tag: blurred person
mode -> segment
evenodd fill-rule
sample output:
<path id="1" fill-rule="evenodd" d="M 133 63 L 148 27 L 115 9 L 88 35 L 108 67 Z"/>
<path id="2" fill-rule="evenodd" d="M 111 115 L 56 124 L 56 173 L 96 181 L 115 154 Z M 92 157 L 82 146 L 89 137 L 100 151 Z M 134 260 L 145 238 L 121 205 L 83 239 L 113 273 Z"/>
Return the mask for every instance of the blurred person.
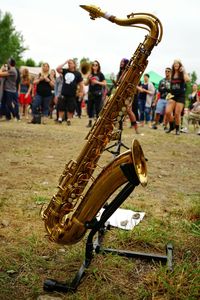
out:
<path id="1" fill-rule="evenodd" d="M 54 89 L 54 100 L 56 111 L 56 117 L 55 121 L 58 121 L 59 115 L 59 102 L 61 98 L 62 87 L 63 83 L 63 78 L 62 74 L 58 74 L 60 75 L 57 77 L 56 77 Z"/>
<path id="2" fill-rule="evenodd" d="M 188 95 L 189 100 L 189 104 L 187 109 L 186 107 L 184 110 L 183 121 L 183 127 L 180 132 L 187 133 L 189 129 L 189 122 L 192 121 L 194 125 L 198 123 L 199 125 L 200 121 L 200 98 L 198 88 L 198 86 L 195 82 L 192 86 L 192 90 L 191 94 Z"/>
<path id="3" fill-rule="evenodd" d="M 81 118 L 82 114 L 82 105 L 84 97 L 84 90 L 85 90 L 83 87 L 83 96 L 81 97 L 78 95 L 80 94 L 79 91 L 80 88 L 78 87 L 76 94 L 76 107 L 75 112 L 76 110 L 76 116 L 78 116 L 78 118 Z"/>
<path id="4" fill-rule="evenodd" d="M 51 100 L 52 96 L 52 90 L 54 87 L 54 80 L 50 75 L 50 67 L 48 63 L 43 63 L 41 69 L 41 74 L 40 72 L 36 78 L 35 78 L 33 82 L 36 86 L 36 94 L 33 100 L 32 105 L 32 110 L 33 118 L 31 122 L 31 123 L 35 123 L 34 116 L 36 116 L 41 113 L 43 119 L 42 123 L 45 124 L 47 119 L 48 119 L 49 113 L 49 104 Z"/>
<path id="5" fill-rule="evenodd" d="M 171 80 L 170 91 L 170 95 L 166 96 L 169 98 L 166 108 L 166 121 L 167 123 L 169 120 L 170 128 L 164 132 L 169 133 L 175 129 L 176 129 L 176 135 L 180 135 L 181 114 L 184 108 L 185 102 L 185 98 L 186 82 L 190 82 L 190 78 L 189 76 L 186 72 L 181 61 L 176 59 L 173 63 L 172 68 Z"/>
<path id="6" fill-rule="evenodd" d="M 55 85 L 52 89 L 52 97 L 49 104 L 49 116 L 51 120 L 53 117 L 53 111 L 55 108 L 55 101 L 54 103 L 55 95 Z M 50 77 L 54 82 L 55 84 L 56 78 L 56 72 L 53 68 L 50 72 Z"/>
<path id="7" fill-rule="evenodd" d="M 171 68 L 167 67 L 165 70 L 165 78 L 164 78 L 160 80 L 158 88 L 159 98 L 157 97 L 154 103 L 155 107 L 156 106 L 154 122 L 152 126 L 152 129 L 157 129 L 157 124 L 159 123 L 160 117 L 161 116 L 163 116 L 164 118 L 167 102 L 166 95 L 170 92 Z M 164 123 L 164 127 L 165 131 L 166 129 L 167 124 L 165 123 L 165 119 L 163 119 Z"/>
<path id="8" fill-rule="evenodd" d="M 155 94 L 155 88 L 152 82 L 149 81 L 149 74 L 145 73 L 147 74 L 144 74 L 144 82 L 137 86 L 138 92 L 139 92 L 138 97 L 139 112 L 140 118 L 140 125 L 143 126 L 145 126 L 144 125 L 145 120 L 147 124 L 149 123 L 151 119 L 150 114 L 151 116 L 151 108 Z"/>
<path id="9" fill-rule="evenodd" d="M 88 82 L 85 84 L 88 84 L 88 98 L 87 109 L 89 120 L 87 127 L 92 127 L 92 121 L 94 117 L 94 113 L 97 119 L 98 117 L 103 105 L 103 88 L 106 87 L 106 82 L 104 74 L 101 72 L 101 68 L 100 63 L 96 60 L 92 63 L 91 68 L 91 72 L 88 77 Z"/>
<path id="10" fill-rule="evenodd" d="M 88 103 L 88 88 L 89 90 L 88 84 L 87 86 L 84 82 L 84 91 L 83 102 L 83 106 L 86 113 L 87 113 L 88 109 L 87 111 Z"/>
<path id="11" fill-rule="evenodd" d="M 2 115 L 5 115 L 7 120 L 11 120 L 11 115 L 12 115 L 14 119 L 19 121 L 20 120 L 19 111 L 18 94 L 17 87 L 19 79 L 18 71 L 17 71 L 16 67 L 16 63 L 14 59 L 10 58 L 7 63 L 1 68 L 0 73 L 0 78 L 4 78 L 3 89 L 3 96 L 1 105 Z"/>
<path id="12" fill-rule="evenodd" d="M 32 100 L 31 96 L 32 90 L 32 84 L 28 68 L 24 68 L 21 72 L 21 77 L 19 85 L 18 93 L 20 108 L 20 117 L 22 117 L 24 115 L 27 120 L 28 118 L 28 106 L 31 104 Z"/>
<path id="13" fill-rule="evenodd" d="M 129 62 L 130 61 L 126 58 L 122 58 L 120 62 L 119 70 L 116 77 L 116 81 L 114 78 L 112 79 L 114 87 L 116 87 L 119 81 L 122 80 L 124 72 Z M 132 101 L 130 101 L 130 103 L 126 106 L 128 117 L 129 115 L 130 123 L 131 123 L 130 128 L 134 128 L 136 133 L 139 134 L 138 127 L 135 114 L 133 112 L 132 107 L 134 107 L 132 103 Z M 134 98 L 133 102 L 137 101 L 137 96 L 134 96 Z M 137 106 L 137 103 L 134 104 Z"/>
<path id="14" fill-rule="evenodd" d="M 4 85 L 5 77 L 0 77 L 0 118 L 2 118 L 3 114 L 2 108 L 3 94 Z M 2 71 L 7 70 L 7 65 L 3 65 L 0 70 Z"/>
<path id="15" fill-rule="evenodd" d="M 133 100 L 134 99 L 132 103 L 132 110 L 135 116 L 136 122 L 137 123 L 139 122 L 139 118 L 138 107 L 138 91 L 136 91 L 136 95 L 135 93 Z"/>
<path id="16" fill-rule="evenodd" d="M 191 94 L 188 95 L 189 101 L 189 105 L 188 107 L 190 111 L 193 107 L 194 103 L 198 102 L 200 97 L 199 98 L 198 86 L 195 82 L 192 86 L 192 90 Z"/>
<path id="17" fill-rule="evenodd" d="M 57 69 L 56 69 L 58 73 L 63 75 L 63 82 L 62 86 L 61 97 L 59 103 L 59 115 L 58 122 L 61 123 L 64 119 L 65 110 L 67 113 L 67 126 L 71 125 L 71 121 L 73 117 L 76 107 L 76 102 L 77 90 L 79 86 L 79 89 L 78 96 L 83 98 L 83 79 L 81 73 L 77 70 L 76 63 L 73 59 L 70 59 L 65 62 L 57 67 Z M 67 64 L 67 69 L 63 67 Z"/>

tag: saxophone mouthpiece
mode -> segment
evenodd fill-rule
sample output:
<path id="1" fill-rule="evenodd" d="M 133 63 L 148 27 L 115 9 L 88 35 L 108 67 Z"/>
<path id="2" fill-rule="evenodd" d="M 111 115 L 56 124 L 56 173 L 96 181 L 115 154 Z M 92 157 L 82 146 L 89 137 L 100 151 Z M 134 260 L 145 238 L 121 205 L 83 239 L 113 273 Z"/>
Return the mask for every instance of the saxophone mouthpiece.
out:
<path id="1" fill-rule="evenodd" d="M 102 17 L 104 14 L 99 7 L 92 5 L 81 5 L 79 6 L 89 12 L 90 17 L 93 21 L 94 20 L 99 17 Z"/>

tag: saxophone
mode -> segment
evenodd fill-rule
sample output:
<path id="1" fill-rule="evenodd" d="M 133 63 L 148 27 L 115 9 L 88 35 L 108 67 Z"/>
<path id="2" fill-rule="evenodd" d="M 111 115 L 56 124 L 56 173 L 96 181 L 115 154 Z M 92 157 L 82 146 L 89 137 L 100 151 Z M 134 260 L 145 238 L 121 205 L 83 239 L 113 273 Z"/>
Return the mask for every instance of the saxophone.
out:
<path id="1" fill-rule="evenodd" d="M 112 194 L 121 186 L 128 181 L 120 166 L 127 164 L 133 173 L 133 178 L 137 178 L 137 186 L 140 182 L 143 187 L 147 184 L 147 171 L 145 159 L 141 146 L 137 140 L 133 140 L 131 149 L 126 151 L 115 158 L 106 166 L 102 170 L 95 178 L 92 176 L 97 166 L 98 161 L 107 144 L 111 141 L 114 124 L 126 115 L 126 108 L 133 96 L 136 92 L 136 88 L 145 69 L 148 63 L 147 59 L 150 54 L 153 47 L 159 43 L 162 37 L 162 24 L 155 16 L 145 13 L 129 14 L 126 19 L 120 19 L 114 16 L 104 12 L 99 8 L 95 6 L 80 5 L 81 7 L 90 13 L 90 16 L 93 20 L 99 17 L 105 18 L 112 22 L 122 26 L 133 26 L 143 28 L 148 30 L 149 34 L 145 37 L 144 42 L 140 44 L 131 58 L 123 74 L 119 80 L 115 92 L 109 97 L 98 118 L 86 137 L 86 143 L 76 161 L 74 160 L 69 161 L 60 177 L 57 193 L 53 196 L 47 207 L 43 210 L 42 215 L 48 235 L 50 240 L 62 244 L 74 244 L 81 240 L 87 229 L 86 222 L 91 222 Z"/>

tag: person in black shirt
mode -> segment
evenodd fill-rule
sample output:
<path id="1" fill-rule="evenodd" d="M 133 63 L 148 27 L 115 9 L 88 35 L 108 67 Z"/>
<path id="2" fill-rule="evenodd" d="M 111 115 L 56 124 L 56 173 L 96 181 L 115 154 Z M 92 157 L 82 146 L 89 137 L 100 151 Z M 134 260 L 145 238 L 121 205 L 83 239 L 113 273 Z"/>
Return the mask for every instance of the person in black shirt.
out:
<path id="1" fill-rule="evenodd" d="M 54 80 L 50 75 L 50 68 L 48 63 L 43 63 L 41 72 L 32 83 L 36 85 L 36 94 L 33 100 L 32 105 L 32 110 L 33 118 L 31 122 L 31 123 L 35 123 L 35 116 L 39 113 L 41 113 L 43 117 L 43 122 L 45 125 L 47 118 L 48 120 L 49 112 L 49 104 L 52 97 L 52 90 L 54 87 Z"/>
<path id="2" fill-rule="evenodd" d="M 183 110 L 185 103 L 185 86 L 186 82 L 190 81 L 190 77 L 189 76 L 186 72 L 180 60 L 174 60 L 174 62 L 172 66 L 171 83 L 170 92 L 170 98 L 168 101 L 166 109 L 166 121 L 169 121 L 170 126 L 169 130 L 164 131 L 168 133 L 174 130 L 174 127 L 176 130 L 176 135 L 180 135 L 180 130 L 181 114 Z M 175 121 L 175 128 L 174 126 L 174 120 Z"/>
<path id="3" fill-rule="evenodd" d="M 84 88 L 82 76 L 80 72 L 76 70 L 76 64 L 74 60 L 70 59 L 65 62 L 57 67 L 57 72 L 63 76 L 63 83 L 61 93 L 61 97 L 60 97 L 58 102 L 59 110 L 59 115 L 58 122 L 61 124 L 64 118 L 65 110 L 67 113 L 67 125 L 71 125 L 71 120 L 73 117 L 76 106 L 77 89 L 79 88 L 79 97 L 83 97 L 83 88 Z M 63 68 L 66 64 L 68 67 L 67 69 Z"/>
<path id="4" fill-rule="evenodd" d="M 101 68 L 100 64 L 96 59 L 92 64 L 91 68 L 91 72 L 88 77 L 88 81 L 85 83 L 89 85 L 88 94 L 88 102 L 87 109 L 89 120 L 87 127 L 91 127 L 92 125 L 92 120 L 94 116 L 94 112 L 96 116 L 97 119 L 103 105 L 103 87 L 106 87 L 106 82 L 104 74 L 101 72 Z"/>

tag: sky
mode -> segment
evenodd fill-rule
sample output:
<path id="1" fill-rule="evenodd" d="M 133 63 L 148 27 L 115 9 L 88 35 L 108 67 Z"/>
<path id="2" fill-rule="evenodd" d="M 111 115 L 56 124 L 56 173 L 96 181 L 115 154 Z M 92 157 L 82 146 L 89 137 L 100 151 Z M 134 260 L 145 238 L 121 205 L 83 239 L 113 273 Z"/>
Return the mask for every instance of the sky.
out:
<path id="1" fill-rule="evenodd" d="M 158 45 L 154 47 L 152 52 L 148 59 L 149 62 L 145 72 L 153 70 L 163 76 L 165 67 L 172 66 L 174 59 L 180 59 L 188 73 L 196 72 L 197 76 L 197 82 L 200 83 L 200 0 L 170 0 L 166 1 L 158 0 L 88 0 L 33 0 L 0 0 L 0 9 L 3 14 L 7 12 L 11 13 L 16 30 L 22 34 L 24 38 L 24 45 L 30 48 L 23 55 L 24 59 L 31 58 L 36 62 L 44 61 L 49 63 L 51 68 L 55 68 L 70 58 L 78 58 L 79 60 L 84 57 L 88 58 L 92 61 L 97 59 L 101 63 L 102 72 L 105 74 L 118 72 L 121 58 L 131 58 L 131 57 L 148 32 L 142 29 L 134 28 L 122 27 L 112 23 L 103 18 L 99 18 L 94 21 L 89 18 L 89 14 L 79 6 L 82 4 L 88 5 L 92 4 L 97 6 L 113 15 L 123 19 L 129 14 L 133 12 L 137 13 L 140 12 L 150 13 L 159 18 L 163 26 L 163 36 L 162 40 Z"/>

